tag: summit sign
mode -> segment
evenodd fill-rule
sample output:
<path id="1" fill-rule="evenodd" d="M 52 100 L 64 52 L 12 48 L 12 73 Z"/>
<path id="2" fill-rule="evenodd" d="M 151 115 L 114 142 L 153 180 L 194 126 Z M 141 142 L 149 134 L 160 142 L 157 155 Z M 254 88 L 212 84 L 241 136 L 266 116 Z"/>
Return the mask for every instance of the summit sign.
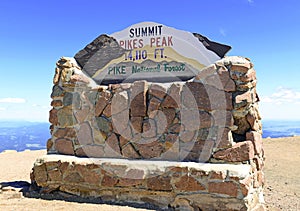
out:
<path id="1" fill-rule="evenodd" d="M 83 49 L 76 54 L 75 58 L 84 71 L 99 84 L 104 84 L 126 82 L 132 82 L 138 80 L 145 80 L 151 82 L 167 82 L 187 80 L 195 76 L 202 69 L 223 57 L 232 47 L 211 41 L 207 38 L 199 34 L 180 30 L 157 23 L 151 22 L 143 22 L 131 26 L 119 32 L 114 33 L 110 35 L 101 35 Z"/>

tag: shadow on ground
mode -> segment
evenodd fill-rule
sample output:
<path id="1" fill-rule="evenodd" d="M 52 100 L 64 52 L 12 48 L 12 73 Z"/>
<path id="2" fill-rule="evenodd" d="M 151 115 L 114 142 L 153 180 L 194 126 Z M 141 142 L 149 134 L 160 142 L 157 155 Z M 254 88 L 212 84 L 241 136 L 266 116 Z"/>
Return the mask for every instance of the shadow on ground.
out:
<path id="1" fill-rule="evenodd" d="M 0 192 L 11 191 L 11 190 L 21 192 L 24 197 L 31 198 L 46 200 L 59 200 L 63 201 L 81 203 L 102 204 L 111 205 L 124 206 L 128 206 L 133 208 L 137 208 L 149 210 L 167 211 L 171 211 L 175 209 L 171 208 L 162 209 L 159 207 L 152 204 L 147 204 L 131 203 L 127 202 L 121 203 L 111 202 L 105 201 L 99 197 L 81 197 L 67 193 L 56 190 L 51 190 L 51 191 L 39 188 L 33 184 L 33 185 L 26 181 L 13 181 L 11 182 L 1 182 L 0 185 Z"/>

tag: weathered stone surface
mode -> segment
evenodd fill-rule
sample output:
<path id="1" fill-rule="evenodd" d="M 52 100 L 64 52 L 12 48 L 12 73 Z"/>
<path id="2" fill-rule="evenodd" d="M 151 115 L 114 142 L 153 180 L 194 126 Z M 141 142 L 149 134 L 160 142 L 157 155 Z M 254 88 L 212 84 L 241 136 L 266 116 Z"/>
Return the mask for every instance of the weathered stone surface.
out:
<path id="1" fill-rule="evenodd" d="M 181 123 L 187 131 L 195 131 L 201 128 L 200 126 L 201 122 L 200 118 L 200 114 L 198 110 L 192 109 L 191 110 L 181 109 L 180 111 L 180 115 Z M 203 122 L 205 124 L 206 124 L 204 120 Z"/>
<path id="2" fill-rule="evenodd" d="M 180 140 L 184 142 L 188 142 L 193 140 L 195 137 L 196 131 L 182 131 L 180 134 Z"/>
<path id="3" fill-rule="evenodd" d="M 123 91 L 121 92 L 117 92 L 117 93 L 113 95 L 111 103 L 111 111 L 112 115 L 115 114 L 122 112 L 120 111 L 128 110 L 128 95 L 127 91 Z"/>
<path id="4" fill-rule="evenodd" d="M 231 71 L 234 71 L 246 73 L 251 67 L 251 66 L 250 62 L 246 63 L 237 63 L 233 64 L 230 68 Z"/>
<path id="5" fill-rule="evenodd" d="M 58 110 L 53 108 L 53 109 L 50 110 L 49 115 L 49 122 L 54 125 L 58 125 L 58 117 L 57 116 Z"/>
<path id="6" fill-rule="evenodd" d="M 121 178 L 120 178 L 118 182 L 117 186 L 128 187 L 134 187 L 140 185 L 142 185 L 140 184 L 144 181 L 140 179 Z"/>
<path id="7" fill-rule="evenodd" d="M 70 81 L 71 83 L 75 83 L 77 85 L 88 84 L 90 82 L 89 77 L 88 79 L 85 75 L 81 74 L 73 74 L 72 76 L 71 74 Z"/>
<path id="8" fill-rule="evenodd" d="M 254 81 L 246 82 L 242 82 L 238 84 L 237 85 L 237 90 L 243 92 L 247 91 L 255 87 L 256 87 L 257 81 L 258 80 L 252 80 Z"/>
<path id="9" fill-rule="evenodd" d="M 167 108 L 180 108 L 181 104 L 181 98 L 180 100 L 182 85 L 180 84 L 173 83 L 169 89 L 168 94 L 165 98 L 161 105 L 162 107 Z"/>
<path id="10" fill-rule="evenodd" d="M 108 133 L 111 129 L 112 125 L 111 127 L 111 122 L 107 119 L 103 117 L 96 117 L 96 121 L 97 123 L 98 129 L 106 133 Z"/>
<path id="11" fill-rule="evenodd" d="M 79 110 L 74 111 L 74 115 L 76 119 L 79 123 L 83 123 L 87 118 L 90 113 L 90 109 L 87 107 L 85 108 L 83 108 Z"/>
<path id="12" fill-rule="evenodd" d="M 86 123 L 81 124 L 77 134 L 78 141 L 80 145 L 86 145 L 91 144 L 93 143 L 92 130 L 88 122 L 84 122 Z"/>
<path id="13" fill-rule="evenodd" d="M 162 111 L 165 116 L 165 118 L 167 122 L 167 127 L 169 127 L 173 122 L 175 118 L 176 112 L 177 111 L 173 108 L 164 108 Z"/>
<path id="14" fill-rule="evenodd" d="M 161 102 L 156 98 L 151 98 L 149 102 L 148 109 L 147 108 L 147 113 L 150 118 L 153 118 L 153 113 L 158 110 Z"/>
<path id="15" fill-rule="evenodd" d="M 146 116 L 147 107 L 146 102 L 146 94 L 148 86 L 147 82 L 145 81 L 137 81 L 135 82 L 134 82 L 131 88 L 130 103 L 130 112 L 131 116 L 136 117 L 142 117 Z"/>
<path id="16" fill-rule="evenodd" d="M 51 106 L 56 107 L 61 107 L 63 104 L 61 100 L 54 100 L 51 102 Z"/>
<path id="17" fill-rule="evenodd" d="M 232 131 L 235 133 L 241 135 L 245 134 L 251 127 L 248 122 L 246 118 L 244 117 L 240 118 L 234 118 L 234 125 L 239 126 L 234 130 Z"/>
<path id="18" fill-rule="evenodd" d="M 84 145 L 76 150 L 75 155 L 81 157 L 96 157 L 98 158 L 105 157 L 105 155 L 103 147 L 98 145 Z"/>
<path id="19" fill-rule="evenodd" d="M 49 126 L 50 134 L 53 135 L 54 127 L 54 125 L 52 124 Z"/>
<path id="20" fill-rule="evenodd" d="M 222 171 L 212 171 L 210 175 L 210 180 L 224 180 L 226 177 L 226 173 Z"/>
<path id="21" fill-rule="evenodd" d="M 246 74 L 243 74 L 239 79 L 243 82 L 249 82 L 255 80 L 256 80 L 256 71 L 253 69 L 249 69 Z"/>
<path id="22" fill-rule="evenodd" d="M 136 179 L 144 179 L 145 177 L 144 178 L 145 174 L 145 171 L 141 169 L 137 169 L 133 168 L 131 170 L 130 168 L 127 172 L 126 170 L 126 175 L 124 176 L 125 178 Z"/>
<path id="23" fill-rule="evenodd" d="M 184 126 L 186 131 L 194 131 L 198 130 L 202 128 L 211 128 L 209 127 L 213 126 L 213 120 L 210 114 L 204 111 L 192 110 L 187 110 L 181 109 L 180 113 L 181 121 L 181 122 Z"/>
<path id="24" fill-rule="evenodd" d="M 51 149 L 54 143 L 53 143 L 52 139 L 48 139 L 46 146 L 48 152 L 50 149 Z"/>
<path id="25" fill-rule="evenodd" d="M 95 116 L 100 116 L 105 108 L 108 104 L 108 103 L 111 98 L 111 93 L 107 91 L 103 91 L 102 93 L 101 91 L 98 101 L 96 102 L 95 109 Z"/>
<path id="26" fill-rule="evenodd" d="M 238 192 L 238 188 L 237 185 L 233 182 L 212 182 L 208 183 L 208 191 L 211 193 L 215 193 L 228 195 L 233 197 L 237 197 Z"/>
<path id="27" fill-rule="evenodd" d="M 188 108 L 195 108 L 196 105 L 199 109 L 208 111 L 215 110 L 231 110 L 232 108 L 232 95 L 229 93 L 222 91 L 219 90 L 209 85 L 205 85 L 201 83 L 195 82 L 188 82 L 183 88 L 182 94 L 184 106 Z"/>
<path id="28" fill-rule="evenodd" d="M 216 142 L 216 147 L 219 148 L 228 148 L 232 146 L 233 144 L 233 138 L 231 130 L 227 128 L 220 128 L 218 131 L 218 138 Z"/>
<path id="29" fill-rule="evenodd" d="M 115 114 L 113 114 L 112 117 L 112 123 L 114 131 L 119 134 L 122 135 L 123 131 L 124 131 L 128 128 L 129 124 L 129 110 L 127 109 Z M 127 135 L 126 137 L 128 137 Z"/>
<path id="30" fill-rule="evenodd" d="M 243 195 L 246 196 L 248 195 L 251 185 L 252 180 L 251 176 L 249 176 L 247 177 L 242 180 L 240 180 L 241 186 L 241 190 Z"/>
<path id="31" fill-rule="evenodd" d="M 141 117 L 131 117 L 130 121 L 133 129 L 135 130 L 132 132 L 137 133 L 142 133 L 143 118 Z"/>
<path id="32" fill-rule="evenodd" d="M 57 169 L 53 169 L 49 171 L 48 172 L 48 179 L 51 181 L 61 181 L 62 179 L 62 175 L 58 169 L 56 168 Z"/>
<path id="33" fill-rule="evenodd" d="M 232 113 L 230 111 L 222 110 L 216 110 L 212 112 L 212 116 L 214 120 L 214 125 L 217 126 L 226 127 L 230 128 L 234 125 L 234 121 Z"/>
<path id="34" fill-rule="evenodd" d="M 240 142 L 236 144 L 231 148 L 224 150 L 219 151 L 214 154 L 213 156 L 214 158 L 224 160 L 230 162 L 237 162 L 246 161 L 254 158 L 254 147 L 252 142 L 250 141 L 243 141 L 245 142 Z"/>
<path id="35" fill-rule="evenodd" d="M 130 125 L 128 125 L 127 128 L 126 127 L 124 131 L 121 131 L 123 132 L 119 135 L 121 136 L 128 140 L 132 140 L 134 136 L 135 135 L 137 134 L 133 134 L 132 129 Z"/>
<path id="36" fill-rule="evenodd" d="M 179 141 L 176 134 L 168 134 L 166 138 L 165 146 L 165 150 L 161 156 L 162 161 L 163 160 L 172 161 L 179 161 L 180 156 L 179 155 L 180 150 L 179 149 Z"/>
<path id="37" fill-rule="evenodd" d="M 119 140 L 120 146 L 121 148 L 128 144 L 129 142 L 130 141 L 126 138 L 122 136 L 119 136 Z"/>
<path id="38" fill-rule="evenodd" d="M 70 155 L 74 155 L 73 144 L 71 140 L 62 138 L 60 139 L 55 140 L 55 149 L 61 154 Z"/>
<path id="39" fill-rule="evenodd" d="M 61 57 L 57 63 L 55 64 L 59 67 L 65 68 L 78 67 L 77 63 L 75 59 L 70 57 Z"/>
<path id="40" fill-rule="evenodd" d="M 174 143 L 175 145 L 176 141 L 177 143 L 179 139 L 177 138 L 179 138 L 177 134 L 168 134 L 167 136 L 166 134 L 165 141 L 166 149 L 168 149 L 172 147 Z"/>
<path id="41" fill-rule="evenodd" d="M 232 94 L 227 92 L 217 90 L 214 87 L 208 86 L 206 88 L 209 99 L 211 101 L 211 105 L 210 109 L 213 110 L 232 110 L 233 108 L 232 98 Z"/>
<path id="42" fill-rule="evenodd" d="M 218 89 L 223 90 L 227 92 L 232 92 L 236 90 L 236 87 L 234 81 L 231 79 L 229 71 L 224 67 L 220 67 L 217 72 L 217 74 L 214 74 L 210 76 L 205 79 L 205 83 L 209 85 L 214 86 Z"/>
<path id="43" fill-rule="evenodd" d="M 144 144 L 137 144 L 139 151 L 140 155 L 144 158 L 146 159 L 159 157 L 162 153 L 164 148 L 163 148 L 162 144 L 157 141 L 153 141 L 155 142 Z"/>
<path id="44" fill-rule="evenodd" d="M 182 177 L 181 177 L 179 181 L 175 183 L 175 186 L 177 190 L 187 192 L 191 192 L 196 191 L 205 190 L 206 188 L 194 178 L 190 176 L 186 175 Z"/>
<path id="45" fill-rule="evenodd" d="M 78 164 L 73 168 L 82 176 L 83 180 L 84 178 L 84 183 L 87 183 L 91 185 L 99 185 L 101 180 L 100 173 L 98 172 L 93 171 L 94 168 L 96 170 L 100 168 L 99 166 L 95 165 L 88 165 L 86 166 Z"/>
<path id="46" fill-rule="evenodd" d="M 62 127 L 66 127 L 75 125 L 77 123 L 76 119 L 73 114 L 72 109 L 71 109 L 67 107 L 63 107 L 62 109 L 58 110 L 57 114 L 59 126 Z"/>
<path id="47" fill-rule="evenodd" d="M 155 176 L 157 177 L 150 177 L 147 181 L 147 185 L 148 189 L 156 191 L 171 191 L 172 189 L 171 183 L 170 182 L 171 178 L 169 177 L 159 176 Z"/>
<path id="48" fill-rule="evenodd" d="M 146 138 L 151 138 L 156 137 L 157 133 L 157 127 L 155 121 L 152 119 L 148 119 L 143 122 L 143 131 L 142 136 Z"/>
<path id="49" fill-rule="evenodd" d="M 262 137 L 260 133 L 253 131 L 249 132 L 247 132 L 246 135 L 246 139 L 252 141 L 254 146 L 255 152 L 255 154 L 260 155 L 262 151 L 263 143 Z"/>
<path id="50" fill-rule="evenodd" d="M 169 132 L 174 133 L 181 133 L 179 132 L 184 130 L 184 128 L 181 124 L 177 123 L 175 124 L 174 124 L 169 128 Z"/>
<path id="51" fill-rule="evenodd" d="M 106 158 L 107 157 L 121 157 L 121 155 L 119 143 L 118 136 L 117 138 L 116 134 L 112 133 L 106 140 L 105 148 L 104 149 Z"/>
<path id="52" fill-rule="evenodd" d="M 212 75 L 216 74 L 217 70 L 217 68 L 215 64 L 211 64 L 213 65 L 209 65 L 208 67 L 202 69 L 197 75 L 196 77 L 195 75 L 194 81 L 196 82 L 200 82 L 207 78 L 208 76 L 212 76 Z"/>
<path id="53" fill-rule="evenodd" d="M 259 114 L 258 110 L 254 104 L 254 106 L 255 107 L 250 109 L 248 114 L 247 114 L 246 118 L 251 127 L 252 130 L 257 131 L 261 131 L 262 127 L 261 123 L 260 119 L 261 120 L 260 114 Z"/>
<path id="54" fill-rule="evenodd" d="M 156 123 L 157 129 L 157 134 L 160 135 L 167 131 L 168 129 L 168 121 L 171 122 L 170 117 L 171 117 L 170 115 L 168 120 L 167 117 L 163 111 L 159 110 L 157 111 L 152 113 L 153 115 L 153 117 Z M 175 114 L 174 115 L 175 117 Z"/>
<path id="55" fill-rule="evenodd" d="M 56 67 L 55 70 L 55 74 L 53 78 L 53 83 L 54 85 L 58 85 L 60 79 L 61 69 L 61 68 Z"/>
<path id="56" fill-rule="evenodd" d="M 71 139 L 75 138 L 77 134 L 75 129 L 73 128 L 59 128 L 56 130 L 55 131 L 53 135 L 58 138 L 66 138 Z"/>
<path id="57" fill-rule="evenodd" d="M 122 148 L 122 153 L 123 157 L 127 158 L 136 159 L 140 158 L 140 155 L 139 155 L 131 144 L 128 144 L 123 147 Z"/>
<path id="58" fill-rule="evenodd" d="M 86 101 L 90 106 L 91 104 L 91 107 L 94 107 L 97 101 L 98 101 L 99 89 L 98 87 L 97 89 L 89 91 L 87 91 L 84 93 L 84 97 Z"/>
<path id="59" fill-rule="evenodd" d="M 167 88 L 162 84 L 157 84 L 153 83 L 153 85 L 152 83 L 149 89 L 149 94 L 150 94 L 160 99 L 162 99 L 166 96 L 167 90 Z"/>
<path id="60" fill-rule="evenodd" d="M 63 105 L 66 106 L 72 106 L 72 107 L 77 109 L 81 107 L 80 106 L 81 102 L 79 93 L 76 93 L 66 92 L 63 98 Z"/>
<path id="61" fill-rule="evenodd" d="M 208 140 L 198 140 L 196 141 L 184 143 L 180 143 L 180 153 L 181 159 L 185 161 L 202 162 L 207 162 L 210 158 L 211 157 L 214 145 L 215 144 L 214 141 Z"/>
<path id="62" fill-rule="evenodd" d="M 121 82 L 120 87 L 122 90 L 127 90 L 131 88 L 132 84 L 130 83 L 122 83 Z"/>
<path id="63" fill-rule="evenodd" d="M 102 186 L 107 187 L 112 187 L 116 185 L 118 181 L 118 179 L 114 177 L 107 174 L 106 173 L 103 177 L 101 184 Z"/>
<path id="64" fill-rule="evenodd" d="M 54 85 L 52 90 L 51 97 L 52 98 L 59 97 L 63 97 L 65 93 L 62 87 L 58 86 L 59 85 Z"/>
<path id="65" fill-rule="evenodd" d="M 35 165 L 32 173 L 31 176 L 32 181 L 35 181 L 38 185 L 43 186 L 41 185 L 46 185 L 46 183 L 48 179 L 46 167 L 46 164 L 44 163 L 40 163 L 37 165 Z"/>
<path id="66" fill-rule="evenodd" d="M 93 140 L 95 144 L 100 145 L 104 144 L 107 137 L 107 136 L 104 132 L 99 130 L 94 127 L 93 131 L 92 129 L 93 135 Z"/>
<path id="67" fill-rule="evenodd" d="M 240 108 L 246 106 L 248 104 L 250 104 L 256 102 L 256 97 L 254 92 L 250 90 L 249 91 L 240 93 L 241 92 L 239 92 L 235 94 L 234 95 L 234 107 L 236 108 Z"/>
<path id="68" fill-rule="evenodd" d="M 110 118 L 112 116 L 111 105 L 112 104 L 107 104 L 107 105 L 103 111 L 103 115 L 108 118 Z"/>

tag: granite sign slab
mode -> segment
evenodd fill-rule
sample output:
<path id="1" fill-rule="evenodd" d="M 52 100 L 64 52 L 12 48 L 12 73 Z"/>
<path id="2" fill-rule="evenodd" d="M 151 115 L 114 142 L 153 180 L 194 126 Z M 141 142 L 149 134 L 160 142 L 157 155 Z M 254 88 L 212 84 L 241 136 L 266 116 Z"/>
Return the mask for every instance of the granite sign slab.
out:
<path id="1" fill-rule="evenodd" d="M 106 35 L 101 35 L 76 54 L 75 58 L 84 71 L 99 84 L 104 84 L 126 82 L 132 82 L 138 80 L 146 80 L 150 82 L 160 82 L 185 81 L 194 77 L 203 68 L 213 63 L 223 57 L 232 47 L 225 45 L 210 41 L 209 39 L 199 34 L 175 29 L 158 23 L 150 22 L 142 22 L 131 26 L 119 32 L 114 33 L 110 36 Z"/>

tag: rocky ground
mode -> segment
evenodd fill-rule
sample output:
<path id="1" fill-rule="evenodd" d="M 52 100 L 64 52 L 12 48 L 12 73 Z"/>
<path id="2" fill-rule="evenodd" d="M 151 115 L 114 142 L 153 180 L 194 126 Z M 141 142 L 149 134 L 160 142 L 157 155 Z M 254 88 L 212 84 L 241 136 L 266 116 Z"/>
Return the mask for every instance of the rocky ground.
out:
<path id="1" fill-rule="evenodd" d="M 84 201 L 70 202 L 74 200 L 60 200 L 60 198 L 71 199 L 69 195 L 57 196 L 55 200 L 53 199 L 30 198 L 28 190 L 30 180 L 29 173 L 36 158 L 46 153 L 43 149 L 39 151 L 26 151 L 22 152 L 8 151 L 0 154 L 0 210 L 87 210 L 115 211 L 144 210 L 150 210 L 145 209 L 114 205 L 91 203 Z M 266 178 L 265 191 L 265 196 L 266 206 L 268 210 L 300 210 L 300 170 L 299 166 L 300 160 L 300 137 L 290 137 L 292 138 L 264 139 L 264 146 L 266 158 L 265 173 Z"/>

